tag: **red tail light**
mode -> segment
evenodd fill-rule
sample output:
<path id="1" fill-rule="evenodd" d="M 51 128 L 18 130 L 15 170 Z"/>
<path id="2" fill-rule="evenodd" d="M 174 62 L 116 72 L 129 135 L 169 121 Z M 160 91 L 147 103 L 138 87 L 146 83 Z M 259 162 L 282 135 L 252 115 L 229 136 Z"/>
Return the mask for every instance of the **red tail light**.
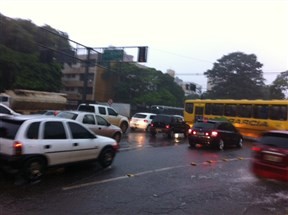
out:
<path id="1" fill-rule="evenodd" d="M 17 142 L 14 142 L 13 146 L 14 150 L 14 154 L 17 155 L 21 155 L 22 154 L 23 144 L 21 142 L 15 141 Z"/>
<path id="2" fill-rule="evenodd" d="M 152 127 L 154 127 L 154 124 L 152 123 L 149 125 Z"/>
<path id="3" fill-rule="evenodd" d="M 166 125 L 165 128 L 169 129 L 170 127 L 170 125 Z"/>
<path id="4" fill-rule="evenodd" d="M 254 146 L 250 149 L 254 152 L 260 152 L 261 151 L 261 147 L 255 146 Z"/>
<path id="5" fill-rule="evenodd" d="M 148 123 L 148 120 L 144 120 L 145 123 Z"/>
<path id="6" fill-rule="evenodd" d="M 212 137 L 216 137 L 218 134 L 218 132 L 216 131 L 212 131 L 211 134 Z"/>

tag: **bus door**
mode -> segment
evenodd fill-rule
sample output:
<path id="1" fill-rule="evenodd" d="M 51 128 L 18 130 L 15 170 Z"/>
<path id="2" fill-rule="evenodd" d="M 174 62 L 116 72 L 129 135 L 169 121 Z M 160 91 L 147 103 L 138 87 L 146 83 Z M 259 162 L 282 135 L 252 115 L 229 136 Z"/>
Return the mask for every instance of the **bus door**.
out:
<path id="1" fill-rule="evenodd" d="M 199 121 L 197 120 L 202 120 L 204 116 L 204 105 L 195 104 L 195 115 L 194 115 L 195 117 L 194 122 Z"/>

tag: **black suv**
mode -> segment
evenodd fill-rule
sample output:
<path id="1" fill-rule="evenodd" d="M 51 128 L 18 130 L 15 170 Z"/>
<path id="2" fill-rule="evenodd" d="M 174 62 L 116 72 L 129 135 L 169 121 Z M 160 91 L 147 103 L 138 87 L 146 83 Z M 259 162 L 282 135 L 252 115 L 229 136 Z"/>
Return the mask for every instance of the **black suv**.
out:
<path id="1" fill-rule="evenodd" d="M 235 128 L 233 124 L 227 121 L 205 120 L 198 120 L 189 131 L 188 134 L 189 144 L 192 148 L 197 146 L 198 147 L 207 146 L 211 147 L 215 147 L 221 150 L 223 150 L 225 146 L 231 145 L 235 145 L 241 148 L 243 143 L 243 138 L 239 131 Z"/>
<path id="2" fill-rule="evenodd" d="M 185 137 L 187 136 L 189 128 L 190 128 L 184 121 L 183 117 L 178 115 L 171 115 L 163 114 L 159 114 L 155 116 L 151 123 L 150 129 L 150 133 L 153 137 L 154 136 L 158 133 L 166 133 L 169 138 L 173 138 L 175 133 L 183 133 Z"/>

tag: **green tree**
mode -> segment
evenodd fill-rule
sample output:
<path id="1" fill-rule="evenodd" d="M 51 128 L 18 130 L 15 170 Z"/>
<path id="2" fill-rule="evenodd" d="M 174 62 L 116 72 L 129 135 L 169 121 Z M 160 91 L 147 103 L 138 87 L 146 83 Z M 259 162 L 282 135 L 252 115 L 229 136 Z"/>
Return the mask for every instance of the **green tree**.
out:
<path id="1" fill-rule="evenodd" d="M 280 73 L 269 87 L 270 91 L 270 95 L 271 99 L 285 99 L 285 92 L 287 92 L 288 88 L 288 71 L 286 71 L 281 73 Z"/>
<path id="2" fill-rule="evenodd" d="M 236 52 L 226 55 L 225 55 L 214 64 L 212 69 L 207 71 L 204 74 L 208 77 L 209 82 L 212 86 L 211 90 L 206 92 L 205 95 L 206 98 L 237 99 L 258 99 L 263 98 L 263 88 L 265 87 L 262 69 L 261 69 L 263 65 L 257 61 L 256 55 L 252 54 L 248 55 L 241 52 Z"/>
<path id="3" fill-rule="evenodd" d="M 172 77 L 159 71 L 152 68 L 141 68 L 134 64 L 130 63 L 114 63 L 110 69 L 106 71 L 103 78 L 107 79 L 112 77 L 115 81 L 114 91 L 115 93 L 113 100 L 116 101 L 127 102 L 133 104 L 142 104 L 149 105 L 156 104 L 160 105 L 179 106 L 183 106 L 184 97 L 184 93 L 181 87 L 177 85 Z"/>

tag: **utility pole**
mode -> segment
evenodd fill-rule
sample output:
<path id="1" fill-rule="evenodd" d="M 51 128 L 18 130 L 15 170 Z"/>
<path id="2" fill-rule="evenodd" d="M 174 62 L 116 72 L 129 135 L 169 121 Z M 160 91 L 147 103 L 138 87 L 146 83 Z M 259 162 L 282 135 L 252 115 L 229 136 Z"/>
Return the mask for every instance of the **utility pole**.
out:
<path id="1" fill-rule="evenodd" d="M 90 55 L 92 48 L 88 47 L 86 47 L 87 51 L 87 54 L 86 63 L 84 77 L 83 76 L 84 80 L 83 79 L 84 83 L 83 88 L 82 99 L 82 103 L 87 103 L 87 91 L 88 85 L 87 87 L 88 83 L 89 72 L 90 62 Z"/>

